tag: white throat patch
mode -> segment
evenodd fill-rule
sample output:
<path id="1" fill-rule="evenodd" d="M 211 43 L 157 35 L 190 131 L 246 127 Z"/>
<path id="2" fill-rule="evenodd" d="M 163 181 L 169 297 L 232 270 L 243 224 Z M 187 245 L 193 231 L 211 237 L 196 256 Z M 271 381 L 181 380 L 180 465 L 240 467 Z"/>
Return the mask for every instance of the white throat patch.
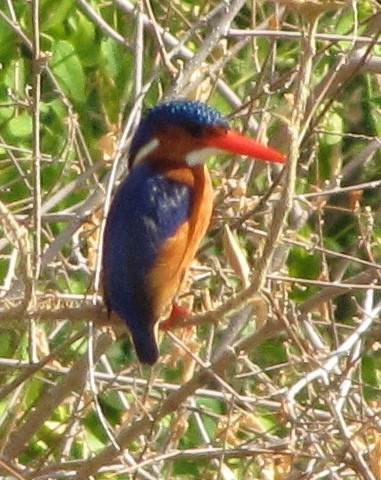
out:
<path id="1" fill-rule="evenodd" d="M 160 145 L 160 141 L 156 138 L 153 138 L 151 141 L 141 147 L 134 159 L 134 165 L 137 164 L 142 161 L 145 157 L 151 153 Z"/>
<path id="2" fill-rule="evenodd" d="M 192 167 L 202 164 L 203 164 L 212 156 L 222 151 L 218 149 L 211 147 L 208 147 L 197 150 L 191 152 L 186 155 L 186 161 L 189 166 Z"/>

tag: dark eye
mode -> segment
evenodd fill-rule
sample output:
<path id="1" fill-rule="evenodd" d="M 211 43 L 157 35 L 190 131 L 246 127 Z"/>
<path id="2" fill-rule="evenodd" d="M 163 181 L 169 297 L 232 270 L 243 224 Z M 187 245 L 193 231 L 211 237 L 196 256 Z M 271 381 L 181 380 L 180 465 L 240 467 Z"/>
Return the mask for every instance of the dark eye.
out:
<path id="1" fill-rule="evenodd" d="M 204 134 L 205 130 L 205 126 L 199 125 L 200 124 L 188 123 L 185 128 L 187 132 L 191 135 L 195 137 L 202 137 Z"/>

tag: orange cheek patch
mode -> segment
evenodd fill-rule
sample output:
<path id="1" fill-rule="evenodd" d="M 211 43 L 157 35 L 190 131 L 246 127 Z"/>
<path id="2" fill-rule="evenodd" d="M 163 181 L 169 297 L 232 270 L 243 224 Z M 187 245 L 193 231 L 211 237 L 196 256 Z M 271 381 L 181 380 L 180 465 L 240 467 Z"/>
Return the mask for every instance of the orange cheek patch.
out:
<path id="1" fill-rule="evenodd" d="M 204 142 L 202 138 L 195 137 L 186 132 L 183 128 L 173 127 L 169 127 L 163 132 L 157 135 L 160 144 L 153 155 L 157 158 L 164 158 L 167 160 L 175 162 L 185 162 L 187 155 L 191 152 L 205 148 Z"/>

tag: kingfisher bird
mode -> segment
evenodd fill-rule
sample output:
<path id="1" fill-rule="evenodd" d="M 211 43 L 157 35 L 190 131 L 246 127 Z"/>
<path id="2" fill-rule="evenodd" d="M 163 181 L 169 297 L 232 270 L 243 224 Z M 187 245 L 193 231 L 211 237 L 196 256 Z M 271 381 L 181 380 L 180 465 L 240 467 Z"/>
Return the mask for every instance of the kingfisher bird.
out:
<path id="1" fill-rule="evenodd" d="M 103 249 L 103 283 L 104 299 L 109 315 L 115 314 L 125 322 L 131 335 L 139 361 L 144 364 L 152 365 L 157 361 L 159 354 L 155 336 L 155 325 L 172 302 L 207 230 L 212 214 L 213 192 L 210 175 L 204 162 L 212 155 L 221 152 L 230 152 L 272 162 L 285 163 L 287 158 L 281 153 L 231 129 L 227 120 L 223 115 L 204 103 L 179 99 L 163 103 L 150 110 L 140 123 L 132 140 L 129 152 L 129 173 L 117 189 L 109 210 L 105 227 Z"/>

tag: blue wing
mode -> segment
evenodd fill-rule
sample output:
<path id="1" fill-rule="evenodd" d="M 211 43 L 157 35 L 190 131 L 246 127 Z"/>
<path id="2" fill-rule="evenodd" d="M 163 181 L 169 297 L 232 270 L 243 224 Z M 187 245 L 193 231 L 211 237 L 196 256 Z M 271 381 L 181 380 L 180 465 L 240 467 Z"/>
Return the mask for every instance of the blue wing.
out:
<path id="1" fill-rule="evenodd" d="M 145 339 L 154 321 L 149 293 L 146 288 L 145 279 L 156 260 L 160 246 L 169 238 L 174 235 L 176 231 L 189 217 L 191 209 L 191 190 L 187 185 L 169 180 L 162 174 L 155 171 L 153 167 L 145 163 L 134 167 L 117 191 L 109 212 L 105 232 L 103 252 L 103 282 L 106 306 L 110 312 L 115 311 L 127 324 L 136 343 L 141 336 Z"/>

